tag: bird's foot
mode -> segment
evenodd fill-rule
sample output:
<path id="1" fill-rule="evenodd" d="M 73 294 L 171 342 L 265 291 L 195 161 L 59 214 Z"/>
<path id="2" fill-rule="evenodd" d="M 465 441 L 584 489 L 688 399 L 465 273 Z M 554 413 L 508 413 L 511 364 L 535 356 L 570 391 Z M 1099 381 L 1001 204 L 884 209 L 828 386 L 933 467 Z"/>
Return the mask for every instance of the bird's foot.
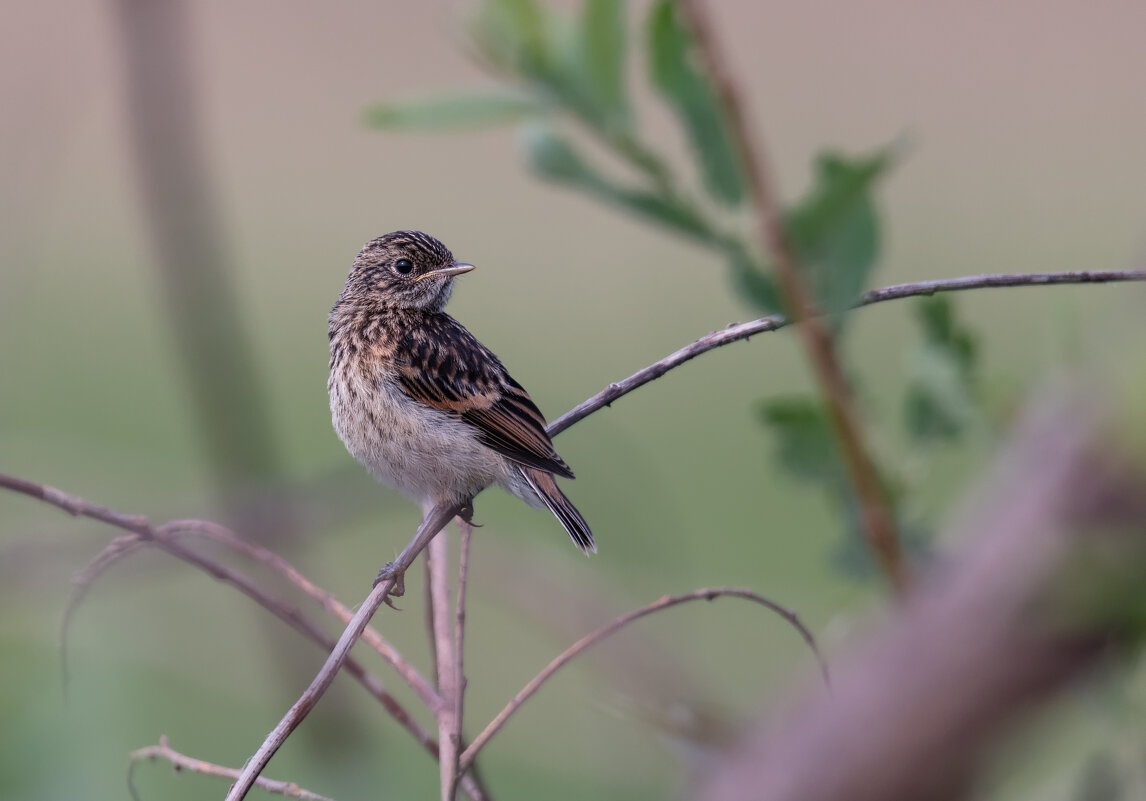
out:
<path id="1" fill-rule="evenodd" d="M 377 587 L 377 584 L 393 579 L 393 586 L 384 601 L 388 606 L 396 611 L 401 611 L 401 609 L 395 606 L 391 597 L 399 597 L 403 596 L 405 591 L 404 584 L 404 571 L 399 571 L 394 562 L 387 562 L 379 571 L 377 576 L 373 583 L 372 587 Z"/>
<path id="2" fill-rule="evenodd" d="M 474 509 L 471 501 L 461 507 L 458 513 L 457 517 L 473 528 L 479 528 L 483 526 L 473 522 Z"/>

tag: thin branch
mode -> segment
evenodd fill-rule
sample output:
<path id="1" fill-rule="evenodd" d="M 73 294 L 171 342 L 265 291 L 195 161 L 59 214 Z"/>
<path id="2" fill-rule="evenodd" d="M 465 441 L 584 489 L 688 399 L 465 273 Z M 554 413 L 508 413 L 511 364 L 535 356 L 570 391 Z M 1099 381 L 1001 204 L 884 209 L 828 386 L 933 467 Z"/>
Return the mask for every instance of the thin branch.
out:
<path id="1" fill-rule="evenodd" d="M 207 521 L 190 519 L 172 521 L 166 525 L 174 529 L 196 533 L 232 549 L 274 570 L 317 602 L 345 625 L 353 618 L 354 612 L 336 599 L 331 593 L 314 584 L 282 557 L 266 548 L 243 539 L 226 527 Z M 443 702 L 442 698 L 419 672 L 374 628 L 368 627 L 363 631 L 362 640 L 379 654 L 402 677 L 432 714 Z"/>
<path id="2" fill-rule="evenodd" d="M 423 589 L 424 617 L 423 622 L 426 628 L 430 670 L 436 693 L 441 698 L 440 692 L 438 658 L 434 624 L 434 609 L 432 568 L 430 553 L 428 549 L 422 558 L 423 570 Z M 436 721 L 438 712 L 436 706 L 433 711 Z"/>
<path id="3" fill-rule="evenodd" d="M 138 749 L 130 754 L 127 780 L 130 793 L 134 801 L 141 801 L 134 785 L 134 771 L 138 762 L 163 759 L 171 763 L 176 772 L 185 770 L 204 775 L 233 780 L 238 777 L 240 771 L 186 756 L 172 749 L 166 736 L 161 736 L 159 745 Z M 260 777 L 255 784 L 261 788 L 271 793 L 302 801 L 332 801 L 330 799 L 307 790 L 292 782 L 277 781 Z"/>
<path id="4" fill-rule="evenodd" d="M 689 602 L 703 600 L 709 601 L 723 597 L 737 597 L 760 604 L 777 613 L 796 629 L 812 651 L 827 686 L 830 681 L 828 667 L 819 650 L 814 637 L 796 613 L 752 591 L 733 588 L 706 588 L 682 595 L 668 596 L 621 616 L 579 640 L 564 651 L 523 687 L 474 740 L 461 756 L 461 770 L 466 770 L 473 762 L 481 750 L 504 726 L 510 717 L 556 673 L 569 662 L 594 645 L 610 636 L 634 621 L 659 611 Z"/>
<path id="5" fill-rule="evenodd" d="M 137 534 L 131 533 L 114 537 L 103 550 L 86 565 L 74 574 L 72 581 L 73 587 L 60 623 L 59 636 L 61 685 L 66 698 L 70 683 L 70 673 L 68 655 L 68 635 L 72 619 L 86 597 L 91 587 L 100 576 L 116 563 L 145 545 L 147 541 Z"/>
<path id="6" fill-rule="evenodd" d="M 850 390 L 827 327 L 817 312 L 813 296 L 802 276 L 797 257 L 788 240 L 781 206 L 771 183 L 762 150 L 750 133 L 750 125 L 734 80 L 723 59 L 723 54 L 715 41 L 701 0 L 682 0 L 679 7 L 690 24 L 699 58 L 707 67 L 741 157 L 745 176 L 756 207 L 759 238 L 771 255 L 785 309 L 799 325 L 798 330 L 816 377 L 841 448 L 841 453 L 858 502 L 866 538 L 884 575 L 896 590 L 903 592 L 907 579 L 893 513 L 876 465 L 868 452 Z"/>
<path id="7" fill-rule="evenodd" d="M 232 586 L 328 652 L 336 643 L 297 608 L 270 596 L 243 574 L 186 548 L 174 539 L 178 531 L 200 521 L 175 521 L 156 528 L 144 516 L 128 515 L 65 493 L 55 488 L 0 473 L 0 486 L 36 498 L 76 516 L 88 517 L 131 532 L 142 541 L 151 543 L 170 554 L 202 570 L 215 579 Z M 438 757 L 438 744 L 385 689 L 381 681 L 367 671 L 354 659 L 347 662 L 347 670 L 434 758 Z M 124 545 L 106 548 L 88 567 L 97 569 L 96 576 L 112 563 Z M 198 530 L 213 530 L 217 534 L 222 528 L 204 522 Z M 127 543 L 121 537 L 112 543 Z"/>
<path id="8" fill-rule="evenodd" d="M 554 436 L 596 411 L 697 356 L 723 345 L 786 326 L 788 322 L 783 315 L 774 315 L 712 333 L 637 372 L 622 382 L 611 384 L 601 392 L 578 405 L 549 425 L 549 433 Z M 979 288 L 1098 283 L 1146 280 L 1146 271 L 1141 270 L 982 275 L 895 285 L 867 292 L 855 306 L 859 307 L 894 299 Z M 0 474 L 0 487 L 30 496 L 77 516 L 85 516 L 140 535 L 143 539 L 155 539 L 156 532 L 144 517 L 124 514 L 64 493 L 52 487 Z M 293 625 L 290 608 L 282 615 L 275 607 L 276 602 L 263 594 L 244 577 L 182 548 L 175 543 L 156 540 L 156 544 L 220 580 L 232 583 L 251 598 Z M 339 640 L 339 653 L 333 653 L 316 679 L 317 693 L 294 722 L 295 726 L 325 690 L 349 650 Z M 395 564 L 403 572 L 438 529 L 431 533 L 424 524 Z M 490 737 L 485 732 L 463 753 L 463 769 L 471 765 L 477 752 Z M 368 599 L 371 615 L 381 601 L 392 588 L 392 581 L 380 584 Z M 293 707 L 279 727 L 283 727 L 296 711 Z M 272 750 L 254 771 L 255 776 L 270 757 Z M 523 701 L 512 702 L 507 718 Z M 359 624 L 357 616 L 343 638 Z M 471 787 L 466 790 L 473 797 L 477 797 Z"/>
<path id="9" fill-rule="evenodd" d="M 454 670 L 455 662 L 450 622 L 450 575 L 448 537 L 440 536 L 431 541 L 426 551 L 426 556 L 429 572 L 433 647 L 435 651 L 439 692 L 444 701 L 436 716 L 438 728 L 439 750 L 440 793 L 442 801 L 452 801 L 451 789 L 455 787 L 458 774 L 458 742 L 453 736 L 456 726 L 454 720 L 457 692 L 454 682 Z"/>
<path id="10" fill-rule="evenodd" d="M 609 384 L 600 392 L 582 402 L 551 422 L 547 428 L 549 435 L 555 436 L 595 412 L 694 358 L 714 349 L 764 333 L 787 327 L 790 323 L 784 315 L 777 314 L 738 324 L 711 333 L 651 364 L 621 381 Z M 938 293 L 987 288 L 1021 287 L 1146 281 L 1146 270 L 1102 270 L 1050 273 L 990 274 L 898 284 L 867 291 L 852 308 L 856 309 L 886 301 L 934 295 Z"/>
<path id="11" fill-rule="evenodd" d="M 463 746 L 464 714 L 464 699 L 467 681 L 464 670 L 464 658 L 466 611 L 469 559 L 472 536 L 472 524 L 460 516 L 457 520 L 460 534 L 458 582 L 454 631 L 455 639 L 453 647 L 454 654 L 453 677 L 454 698 L 453 727 L 450 733 L 450 738 L 453 744 L 452 751 L 455 758 L 452 781 L 447 793 L 449 799 L 456 798 L 456 786 L 462 772 L 460 768 L 460 756 Z M 444 739 L 440 733 L 439 738 Z"/>
<path id="12" fill-rule="evenodd" d="M 229 791 L 225 801 L 238 801 L 246 796 L 258 776 L 274 754 L 315 705 L 329 687 L 338 671 L 347 660 L 351 649 L 380 605 L 390 596 L 398 581 L 420 553 L 451 519 L 461 511 L 461 505 L 435 507 L 431 510 L 410 542 L 392 565 L 391 577 L 378 582 L 362 604 L 312 683 L 267 737 L 263 744 L 245 765 L 239 778 Z"/>

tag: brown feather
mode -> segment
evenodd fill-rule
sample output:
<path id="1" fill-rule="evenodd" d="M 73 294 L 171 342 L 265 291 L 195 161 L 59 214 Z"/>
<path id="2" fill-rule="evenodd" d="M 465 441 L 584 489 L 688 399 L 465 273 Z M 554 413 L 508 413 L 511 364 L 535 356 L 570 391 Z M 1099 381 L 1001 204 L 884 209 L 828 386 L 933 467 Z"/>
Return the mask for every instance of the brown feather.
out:
<path id="1" fill-rule="evenodd" d="M 556 452 L 546 431 L 544 418 L 528 394 L 509 374 L 498 358 L 450 316 L 440 311 L 408 319 L 395 355 L 398 369 L 398 384 L 409 397 L 428 406 L 458 416 L 478 430 L 480 441 L 514 462 L 569 478 L 574 474 Z"/>

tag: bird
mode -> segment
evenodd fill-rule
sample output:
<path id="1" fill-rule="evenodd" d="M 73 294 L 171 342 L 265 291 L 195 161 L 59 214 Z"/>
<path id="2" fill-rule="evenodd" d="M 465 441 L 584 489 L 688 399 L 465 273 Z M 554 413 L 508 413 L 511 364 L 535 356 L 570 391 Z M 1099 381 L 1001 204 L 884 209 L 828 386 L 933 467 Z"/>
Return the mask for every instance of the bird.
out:
<path id="1" fill-rule="evenodd" d="M 329 316 L 330 368 L 328 386 L 333 426 L 349 452 L 380 481 L 421 505 L 425 519 L 440 504 L 459 505 L 470 515 L 475 494 L 495 484 L 534 508 L 551 511 L 585 555 L 597 552 L 589 525 L 559 487 L 554 477 L 573 479 L 575 474 L 553 448 L 544 417 L 525 389 L 512 377 L 497 356 L 444 310 L 458 277 L 475 269 L 472 264 L 457 262 L 443 242 L 421 231 L 393 231 L 367 242 L 355 258 L 345 284 Z M 383 579 L 390 564 L 378 576 Z"/>

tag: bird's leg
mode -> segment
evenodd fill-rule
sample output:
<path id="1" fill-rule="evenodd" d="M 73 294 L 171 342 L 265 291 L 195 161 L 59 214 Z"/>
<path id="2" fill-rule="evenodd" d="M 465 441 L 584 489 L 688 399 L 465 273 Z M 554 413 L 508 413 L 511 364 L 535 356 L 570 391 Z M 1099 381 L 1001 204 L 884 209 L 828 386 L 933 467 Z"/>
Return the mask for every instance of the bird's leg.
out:
<path id="1" fill-rule="evenodd" d="M 424 505 L 424 519 L 414 537 L 395 561 L 386 563 L 379 571 L 373 586 L 388 580 L 394 580 L 394 587 L 389 594 L 398 597 L 404 594 L 404 574 L 417 556 L 454 516 L 460 514 L 462 506 L 470 506 L 471 500 L 465 500 L 463 504 L 451 503 L 428 503 Z M 392 608 L 396 608 L 390 603 L 389 597 L 385 600 Z"/>
<path id="2" fill-rule="evenodd" d="M 473 506 L 473 499 L 471 498 L 463 504 L 463 505 L 456 516 L 473 528 L 480 528 L 482 526 L 473 522 L 474 507 Z"/>

